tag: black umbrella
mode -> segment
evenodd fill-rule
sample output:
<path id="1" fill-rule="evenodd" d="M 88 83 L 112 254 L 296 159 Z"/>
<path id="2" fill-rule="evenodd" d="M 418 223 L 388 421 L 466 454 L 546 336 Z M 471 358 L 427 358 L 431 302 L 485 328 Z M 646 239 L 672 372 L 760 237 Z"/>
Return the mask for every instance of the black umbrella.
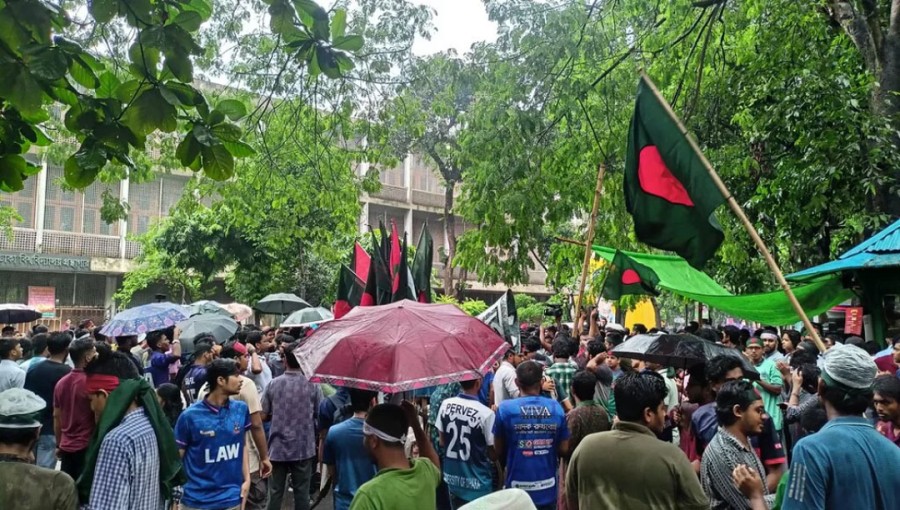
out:
<path id="1" fill-rule="evenodd" d="M 42 317 L 42 313 L 32 307 L 20 304 L 0 304 L 0 324 L 15 324 L 32 322 Z"/>
<path id="2" fill-rule="evenodd" d="M 636 335 L 614 348 L 612 352 L 615 356 L 646 361 L 669 367 L 687 369 L 720 355 L 728 355 L 741 360 L 745 377 L 752 379 L 759 379 L 760 375 L 750 363 L 738 350 L 714 343 L 690 334 L 656 334 L 654 335 Z"/>
<path id="3" fill-rule="evenodd" d="M 296 295 L 288 293 L 278 293 L 268 295 L 257 302 L 255 309 L 263 313 L 286 315 L 298 310 L 311 307 L 311 305 Z"/>

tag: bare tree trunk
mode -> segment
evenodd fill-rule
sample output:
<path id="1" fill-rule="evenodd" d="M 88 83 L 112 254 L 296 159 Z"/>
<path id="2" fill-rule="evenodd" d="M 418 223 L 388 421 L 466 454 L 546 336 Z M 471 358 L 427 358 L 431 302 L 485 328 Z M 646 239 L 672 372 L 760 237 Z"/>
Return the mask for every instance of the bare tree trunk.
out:
<path id="1" fill-rule="evenodd" d="M 448 243 L 447 257 L 444 269 L 444 294 L 449 296 L 455 294 L 453 283 L 453 270 L 452 266 L 457 244 L 456 235 L 456 227 L 455 216 L 453 212 L 455 181 L 446 181 L 444 208 L 443 217 L 445 236 Z"/>

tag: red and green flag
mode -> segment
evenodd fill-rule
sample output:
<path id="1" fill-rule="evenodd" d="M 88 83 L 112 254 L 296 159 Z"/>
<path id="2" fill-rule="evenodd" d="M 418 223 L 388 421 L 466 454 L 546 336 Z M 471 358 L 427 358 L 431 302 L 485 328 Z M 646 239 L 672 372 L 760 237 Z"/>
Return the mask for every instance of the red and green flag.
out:
<path id="1" fill-rule="evenodd" d="M 338 279 L 337 298 L 334 304 L 334 313 L 335 319 L 339 319 L 348 313 L 352 308 L 360 305 L 365 289 L 365 283 L 355 272 L 345 265 L 341 265 L 339 272 Z"/>
<path id="2" fill-rule="evenodd" d="M 380 305 L 390 303 L 392 298 L 392 280 L 390 271 L 387 260 L 383 257 L 386 253 L 389 257 L 389 252 L 385 252 L 383 244 L 378 241 L 373 231 L 372 236 L 373 250 L 371 256 L 371 262 L 369 266 L 369 272 L 366 282 L 365 291 L 362 297 L 360 305 L 365 306 Z M 387 237 L 382 234 L 382 242 L 387 241 Z"/>
<path id="3" fill-rule="evenodd" d="M 427 220 L 422 228 L 417 244 L 412 267 L 412 280 L 416 293 L 416 300 L 422 303 L 428 303 L 432 302 L 432 292 L 431 281 L 433 258 L 433 240 L 429 232 Z"/>
<path id="4" fill-rule="evenodd" d="M 685 135 L 657 96 L 646 77 L 642 77 L 638 86 L 635 108 L 628 137 L 624 185 L 626 208 L 633 218 L 637 238 L 644 243 L 656 248 L 675 252 L 697 268 L 701 268 L 714 254 L 725 238 L 713 211 L 726 201 L 704 166 L 698 153 L 694 151 Z"/>
<path id="5" fill-rule="evenodd" d="M 625 295 L 646 295 L 657 296 L 658 292 L 656 288 L 660 280 L 652 269 L 635 261 L 621 252 L 616 251 L 601 293 L 602 297 L 614 301 Z"/>

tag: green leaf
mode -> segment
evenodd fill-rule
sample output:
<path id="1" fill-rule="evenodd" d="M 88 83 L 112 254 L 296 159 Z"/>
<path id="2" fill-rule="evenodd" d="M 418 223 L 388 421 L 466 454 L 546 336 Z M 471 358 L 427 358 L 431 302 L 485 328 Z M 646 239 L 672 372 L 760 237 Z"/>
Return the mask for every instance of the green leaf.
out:
<path id="1" fill-rule="evenodd" d="M 9 192 L 14 192 L 24 190 L 23 175 L 26 171 L 26 161 L 21 155 L 6 155 L 0 158 L 0 191 Z"/>
<path id="2" fill-rule="evenodd" d="M 223 122 L 226 118 L 224 113 L 217 109 L 214 109 L 205 119 L 209 125 L 214 126 Z"/>
<path id="3" fill-rule="evenodd" d="M 177 96 L 181 103 L 188 106 L 195 106 L 204 101 L 202 94 L 192 86 L 174 81 L 169 81 L 165 83 L 167 89 Z"/>
<path id="4" fill-rule="evenodd" d="M 219 142 L 218 141 L 208 127 L 202 124 L 195 124 L 192 129 L 192 133 L 196 139 L 201 145 L 206 146 L 211 146 Z"/>
<path id="5" fill-rule="evenodd" d="M 134 79 L 136 80 L 130 80 L 123 83 L 116 89 L 115 97 L 124 103 L 129 103 L 135 100 L 142 91 L 150 88 L 150 85 L 144 81 Z"/>
<path id="6" fill-rule="evenodd" d="M 230 99 L 225 99 L 227 100 L 220 101 L 215 108 L 225 114 L 230 120 L 235 121 L 242 119 L 248 114 L 244 103 L 238 100 Z"/>
<path id="7" fill-rule="evenodd" d="M 237 141 L 223 141 L 222 143 L 234 157 L 239 158 L 247 157 L 255 155 L 256 151 L 249 145 L 243 142 Z"/>
<path id="8" fill-rule="evenodd" d="M 213 11 L 212 4 L 207 0 L 189 0 L 182 7 L 183 10 L 196 12 L 200 15 L 202 20 L 206 20 L 209 19 Z"/>
<path id="9" fill-rule="evenodd" d="M 26 116 L 39 114 L 41 111 L 43 96 L 39 83 L 35 80 L 24 66 L 15 62 L 0 64 L 0 97 L 4 98 L 13 106 Z"/>
<path id="10" fill-rule="evenodd" d="M 345 9 L 337 9 L 333 17 L 332 16 L 331 27 L 332 37 L 336 39 L 344 36 L 346 28 L 347 13 Z"/>
<path id="11" fill-rule="evenodd" d="M 201 147 L 192 133 L 188 133 L 179 144 L 176 149 L 176 156 L 181 164 L 186 167 L 190 167 L 200 158 L 200 149 Z"/>
<path id="12" fill-rule="evenodd" d="M 132 63 L 131 69 L 140 76 L 152 79 L 156 78 L 159 64 L 160 54 L 159 49 L 135 43 L 129 48 L 129 56 Z"/>
<path id="13" fill-rule="evenodd" d="M 164 68 L 169 70 L 175 78 L 183 82 L 191 82 L 193 78 L 193 66 L 189 56 L 181 53 L 169 53 L 166 57 L 164 65 Z"/>
<path id="14" fill-rule="evenodd" d="M 64 167 L 64 176 L 67 184 L 76 188 L 85 188 L 93 182 L 107 161 L 104 153 L 97 145 L 89 145 L 86 141 L 77 152 L 66 160 Z"/>
<path id="15" fill-rule="evenodd" d="M 96 89 L 100 84 L 99 80 L 92 69 L 84 60 L 79 57 L 74 57 L 71 62 L 69 70 L 72 77 L 78 84 L 88 89 Z"/>
<path id="16" fill-rule="evenodd" d="M 172 22 L 173 23 L 180 26 L 188 32 L 194 32 L 198 31 L 204 19 L 197 11 L 183 11 L 178 14 Z"/>
<path id="17" fill-rule="evenodd" d="M 328 77 L 333 79 L 340 78 L 341 74 L 339 67 L 333 51 L 321 46 L 316 48 L 316 60 L 323 73 Z"/>
<path id="18" fill-rule="evenodd" d="M 217 125 L 211 128 L 211 132 L 221 141 L 234 142 L 240 141 L 243 133 L 243 132 L 239 126 L 226 122 Z"/>
<path id="19" fill-rule="evenodd" d="M 322 7 L 312 0 L 293 0 L 294 5 L 304 22 L 316 38 L 325 41 L 330 41 L 328 13 Z"/>
<path id="20" fill-rule="evenodd" d="M 201 153 L 204 172 L 209 177 L 215 180 L 221 181 L 226 180 L 232 177 L 234 172 L 234 158 L 227 148 L 222 143 L 210 146 L 205 146 L 201 147 Z"/>
<path id="21" fill-rule="evenodd" d="M 336 49 L 353 52 L 358 51 L 363 47 L 364 43 L 363 37 L 359 35 L 349 35 L 347 36 L 335 37 L 332 42 L 332 46 Z"/>
<path id="22" fill-rule="evenodd" d="M 88 5 L 89 11 L 96 21 L 101 24 L 104 24 L 112 20 L 118 13 L 118 0 L 92 0 Z"/>
<path id="23" fill-rule="evenodd" d="M 134 102 L 129 105 L 123 117 L 122 122 L 137 134 L 145 136 L 158 129 L 164 132 L 172 132 L 177 128 L 176 109 L 164 99 L 157 88 L 152 88 L 142 92 Z"/>
<path id="24" fill-rule="evenodd" d="M 23 51 L 23 60 L 30 72 L 34 77 L 50 81 L 55 81 L 65 76 L 68 63 L 65 55 L 60 49 L 34 45 Z"/>
<path id="25" fill-rule="evenodd" d="M 336 63 L 339 70 L 342 75 L 345 74 L 354 68 L 355 64 L 349 57 L 338 52 L 335 56 Z"/>
<path id="26" fill-rule="evenodd" d="M 116 90 L 120 87 L 121 83 L 117 76 L 111 72 L 107 71 L 99 75 L 99 85 L 96 91 L 97 97 L 111 98 L 116 97 Z"/>

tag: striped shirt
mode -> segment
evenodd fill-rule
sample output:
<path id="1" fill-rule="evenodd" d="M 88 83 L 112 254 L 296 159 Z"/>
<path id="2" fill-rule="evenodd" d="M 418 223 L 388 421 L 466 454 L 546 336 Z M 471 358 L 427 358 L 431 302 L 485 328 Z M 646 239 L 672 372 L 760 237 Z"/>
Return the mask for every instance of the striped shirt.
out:
<path id="1" fill-rule="evenodd" d="M 89 510 L 160 510 L 164 508 L 164 501 L 160 492 L 159 470 L 160 466 L 158 445 L 155 433 L 150 422 L 142 408 L 138 408 L 125 416 L 120 424 L 109 432 L 104 438 L 99 451 L 88 506 Z"/>
<path id="2" fill-rule="evenodd" d="M 766 480 L 766 474 L 762 463 L 753 450 L 741 442 L 724 428 L 720 426 L 715 436 L 710 443 L 703 454 L 701 469 L 701 484 L 710 501 L 710 509 L 716 510 L 721 509 L 750 509 L 749 501 L 732 482 L 732 474 L 735 468 L 741 464 L 755 470 L 762 480 Z M 770 508 L 775 496 L 769 495 L 765 485 L 764 488 L 766 501 Z"/>

